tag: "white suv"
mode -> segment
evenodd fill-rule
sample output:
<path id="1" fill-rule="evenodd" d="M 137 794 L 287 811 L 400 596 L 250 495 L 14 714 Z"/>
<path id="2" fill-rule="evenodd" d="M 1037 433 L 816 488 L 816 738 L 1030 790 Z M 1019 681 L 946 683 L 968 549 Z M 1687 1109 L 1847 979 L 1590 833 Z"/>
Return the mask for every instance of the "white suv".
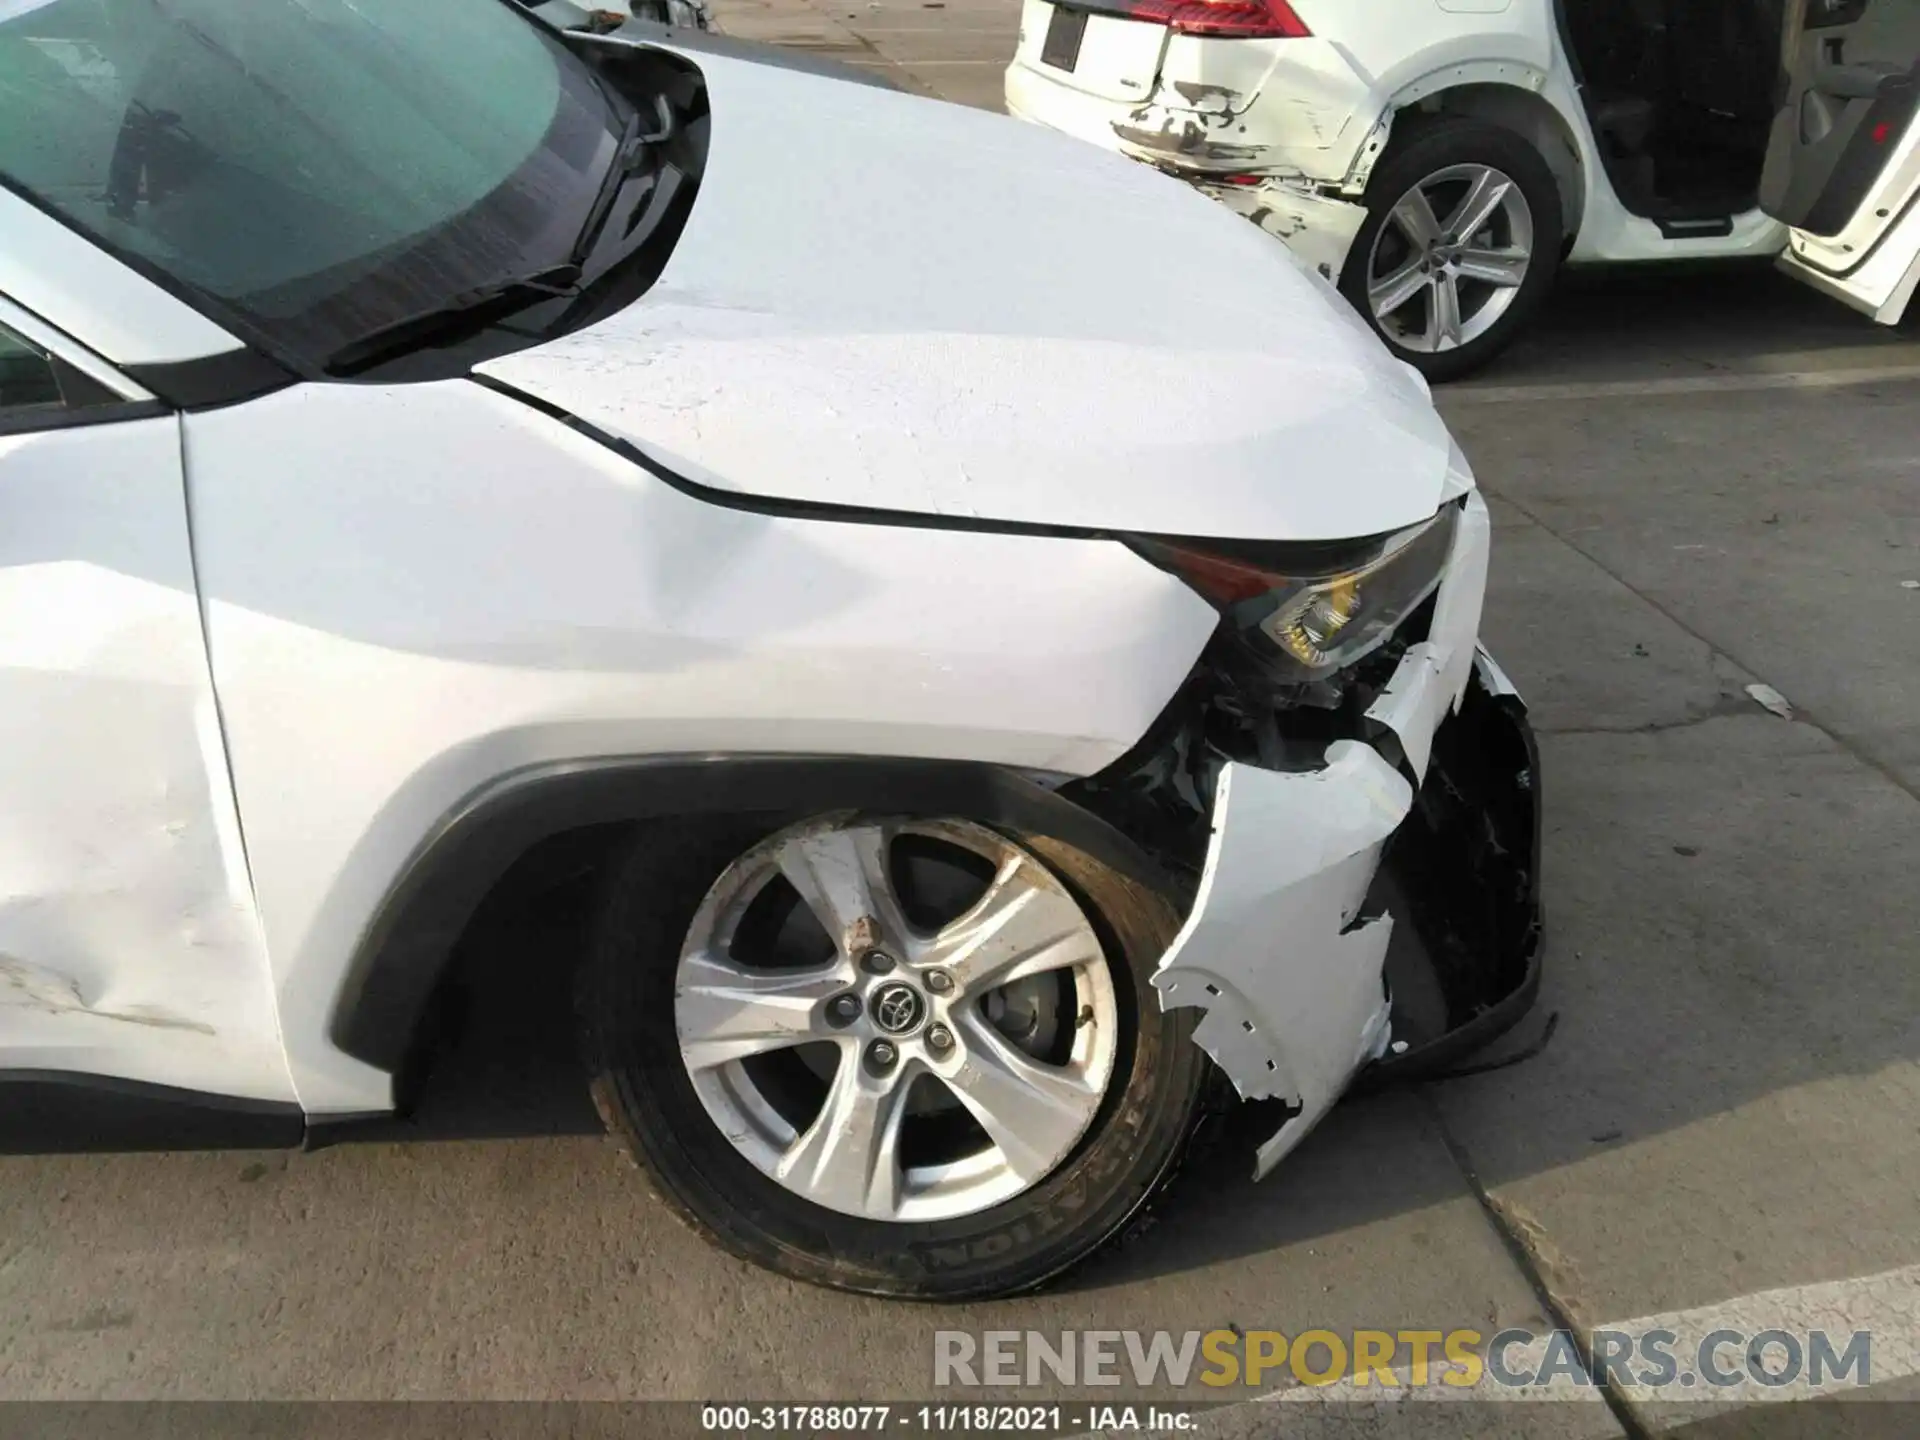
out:
<path id="1" fill-rule="evenodd" d="M 1793 237 L 1788 269 L 1888 324 L 1898 319 L 1920 276 L 1920 127 L 1913 123 L 1920 79 L 1920 8 L 1906 0 L 1066 0 L 1026 0 L 1018 51 L 1005 79 L 1008 110 L 1166 170 L 1250 217 L 1341 288 L 1396 352 L 1435 379 L 1457 376 L 1486 361 L 1522 327 L 1561 264 L 1776 255 Z"/>
<path id="2" fill-rule="evenodd" d="M 684 1216 L 738 1253 L 804 1279 L 889 1295 L 984 1295 L 1038 1285 L 1134 1222 L 1174 1171 L 1217 1078 L 1293 1107 L 1258 1163 L 1277 1162 L 1365 1068 L 1434 1065 L 1511 1023 L 1536 986 L 1537 781 L 1524 711 L 1476 640 L 1491 537 L 1486 507 L 1426 392 L 1328 290 L 1239 220 L 1148 172 L 1006 119 L 809 72 L 819 64 L 712 38 L 564 35 L 489 0 L 56 0 L 0 13 L 0 1127 L 58 1095 L 103 1096 L 213 1140 L 281 1142 L 399 1107 L 462 933 L 510 869 L 584 846 L 602 877 L 588 954 L 526 953 L 520 985 L 576 987 L 588 1081 L 610 1127 Z M 1442 960 L 1442 1004 L 1389 1007 L 1388 941 Z M 1102 241 L 1113 220 L 1219 279 L 1145 275 Z"/>

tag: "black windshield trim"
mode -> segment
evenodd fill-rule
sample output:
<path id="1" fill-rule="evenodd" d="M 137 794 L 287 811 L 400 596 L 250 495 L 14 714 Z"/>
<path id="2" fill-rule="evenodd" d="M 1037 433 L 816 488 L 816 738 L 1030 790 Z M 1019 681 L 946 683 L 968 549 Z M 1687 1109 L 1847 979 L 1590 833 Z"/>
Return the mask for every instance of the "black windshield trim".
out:
<path id="1" fill-rule="evenodd" d="M 192 412 L 223 407 L 262 396 L 295 384 L 301 377 L 269 356 L 248 346 L 190 360 L 122 367 L 129 377 L 176 409 Z"/>

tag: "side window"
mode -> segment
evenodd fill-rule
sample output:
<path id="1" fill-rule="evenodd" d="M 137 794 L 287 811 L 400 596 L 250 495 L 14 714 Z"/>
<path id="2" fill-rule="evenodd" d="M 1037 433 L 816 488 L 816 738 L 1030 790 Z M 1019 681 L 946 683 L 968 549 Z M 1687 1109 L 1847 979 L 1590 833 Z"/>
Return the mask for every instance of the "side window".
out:
<path id="1" fill-rule="evenodd" d="M 36 408 L 59 407 L 63 402 L 50 357 L 4 326 L 0 326 L 0 411 L 11 412 Z"/>
<path id="2" fill-rule="evenodd" d="M 131 418 L 129 412 L 148 408 L 134 406 L 104 385 L 0 323 L 0 434 L 82 423 L 92 419 Z"/>

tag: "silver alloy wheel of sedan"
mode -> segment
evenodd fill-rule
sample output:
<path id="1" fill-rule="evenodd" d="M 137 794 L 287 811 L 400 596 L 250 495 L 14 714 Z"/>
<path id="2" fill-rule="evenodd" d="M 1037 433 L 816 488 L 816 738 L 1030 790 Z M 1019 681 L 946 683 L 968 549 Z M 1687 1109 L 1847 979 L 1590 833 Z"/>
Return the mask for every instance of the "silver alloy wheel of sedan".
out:
<path id="1" fill-rule="evenodd" d="M 1521 187 L 1503 171 L 1484 164 L 1462 163 L 1445 167 L 1414 183 L 1398 198 L 1376 234 L 1366 264 L 1367 299 L 1376 322 L 1397 344 L 1410 351 L 1439 352 L 1467 345 L 1491 329 L 1513 303 L 1525 281 L 1534 245 L 1533 215 Z"/>
<path id="2" fill-rule="evenodd" d="M 675 977 L 675 1026 L 683 1062 L 706 1113 L 739 1153 L 785 1188 L 832 1211 L 905 1223 L 970 1215 L 1017 1196 L 1051 1174 L 1092 1125 L 1113 1074 L 1120 1012 L 1100 940 L 1081 905 L 1037 858 L 992 830 L 970 822 L 889 820 L 843 815 L 816 819 L 773 835 L 731 863 L 708 892 L 689 926 Z M 985 887 L 957 914 L 930 928 L 915 922 L 896 884 L 892 846 L 906 838 L 978 871 Z M 754 953 L 747 922 L 758 899 L 782 878 L 833 942 L 832 958 L 796 965 Z M 939 1131 L 945 1145 L 922 1143 L 921 1131 Z"/>

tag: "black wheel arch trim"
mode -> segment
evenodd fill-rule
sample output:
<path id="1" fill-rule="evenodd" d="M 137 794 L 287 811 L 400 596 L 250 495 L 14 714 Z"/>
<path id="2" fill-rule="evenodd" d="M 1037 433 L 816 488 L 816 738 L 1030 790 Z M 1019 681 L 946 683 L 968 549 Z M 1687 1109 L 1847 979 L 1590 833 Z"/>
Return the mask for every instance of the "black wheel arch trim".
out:
<path id="1" fill-rule="evenodd" d="M 1140 846 L 1098 816 L 1016 769 L 977 762 L 921 759 L 756 755 L 623 758 L 558 763 L 511 772 L 469 796 L 421 843 L 376 910 L 350 962 L 329 1021 L 329 1038 L 345 1054 L 391 1074 L 403 1073 L 461 935 L 489 892 L 532 847 L 570 831 L 678 817 L 738 815 L 795 815 L 848 808 L 954 815 L 1049 836 L 1085 850 L 1136 883 L 1161 890 L 1186 909 L 1182 889 Z"/>

